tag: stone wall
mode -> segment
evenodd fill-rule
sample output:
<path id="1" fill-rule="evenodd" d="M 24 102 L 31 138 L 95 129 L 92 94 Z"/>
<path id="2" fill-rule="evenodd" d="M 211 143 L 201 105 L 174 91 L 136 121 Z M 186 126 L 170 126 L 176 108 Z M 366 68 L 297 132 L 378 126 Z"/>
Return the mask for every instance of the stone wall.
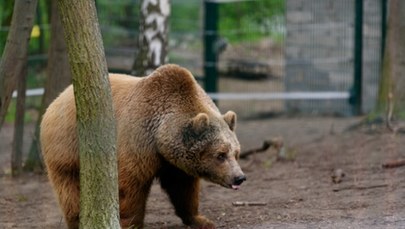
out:
<path id="1" fill-rule="evenodd" d="M 286 0 L 286 24 L 287 32 L 285 48 L 286 60 L 286 72 L 285 83 L 287 92 L 305 91 L 310 92 L 349 92 L 353 86 L 354 34 L 354 0 Z M 380 0 L 364 0 L 363 51 L 363 110 L 367 112 L 373 109 L 375 104 L 378 85 L 378 79 L 380 63 Z M 295 101 L 286 101 L 287 110 L 307 113 L 322 113 L 350 115 L 353 111 L 347 100 L 299 100 Z"/>

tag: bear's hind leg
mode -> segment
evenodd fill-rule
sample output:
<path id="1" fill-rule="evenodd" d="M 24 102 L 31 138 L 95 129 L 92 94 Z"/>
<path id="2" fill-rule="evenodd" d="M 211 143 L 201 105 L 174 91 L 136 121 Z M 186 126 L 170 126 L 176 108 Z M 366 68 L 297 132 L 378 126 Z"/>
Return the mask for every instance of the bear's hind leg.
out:
<path id="1" fill-rule="evenodd" d="M 171 165 L 166 164 L 168 165 L 164 165 L 159 174 L 160 182 L 162 189 L 166 191 L 175 209 L 177 215 L 181 218 L 183 223 L 194 228 L 200 228 L 209 229 L 216 228 L 212 221 L 201 215 L 200 216 L 198 211 L 199 203 L 199 186 L 200 182 L 199 179 L 188 175 L 179 169 Z"/>
<path id="2" fill-rule="evenodd" d="M 80 191 L 78 174 L 74 172 L 68 173 L 53 171 L 48 168 L 48 174 L 57 195 L 59 204 L 62 210 L 67 224 L 69 229 L 79 229 L 79 220 L 80 204 L 79 199 Z"/>

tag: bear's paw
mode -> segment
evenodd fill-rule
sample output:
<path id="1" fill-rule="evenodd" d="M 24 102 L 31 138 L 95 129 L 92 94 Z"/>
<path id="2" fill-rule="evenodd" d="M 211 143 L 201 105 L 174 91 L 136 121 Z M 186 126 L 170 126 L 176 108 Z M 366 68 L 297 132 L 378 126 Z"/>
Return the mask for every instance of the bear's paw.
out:
<path id="1" fill-rule="evenodd" d="M 193 220 L 192 224 L 188 226 L 190 227 L 188 228 L 195 229 L 214 229 L 216 228 L 214 223 L 210 220 L 204 216 L 200 215 L 197 215 Z"/>

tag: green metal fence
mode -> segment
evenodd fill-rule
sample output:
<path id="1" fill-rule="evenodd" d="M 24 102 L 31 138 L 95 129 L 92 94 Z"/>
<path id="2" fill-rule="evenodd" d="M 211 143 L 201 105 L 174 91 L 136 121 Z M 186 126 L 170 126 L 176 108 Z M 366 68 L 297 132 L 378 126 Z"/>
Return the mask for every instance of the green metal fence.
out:
<path id="1" fill-rule="evenodd" d="M 386 0 L 202 0 L 171 0 L 172 9 L 170 23 L 169 61 L 190 69 L 209 93 L 218 103 L 221 109 L 233 109 L 245 117 L 287 112 L 339 114 L 348 115 L 372 111 L 377 93 L 379 72 L 386 19 Z M 97 0 L 97 9 L 110 71 L 130 73 L 137 50 L 139 0 L 121 0 L 115 1 Z M 31 65 L 36 66 L 30 75 L 31 87 L 39 87 L 44 77 L 44 69 L 46 61 L 46 42 L 49 42 L 49 26 L 43 18 L 43 12 L 38 12 L 37 23 L 41 35 L 38 39 L 34 39 L 36 50 L 30 57 Z M 7 27 L 2 23 L 0 35 L 7 32 Z"/>

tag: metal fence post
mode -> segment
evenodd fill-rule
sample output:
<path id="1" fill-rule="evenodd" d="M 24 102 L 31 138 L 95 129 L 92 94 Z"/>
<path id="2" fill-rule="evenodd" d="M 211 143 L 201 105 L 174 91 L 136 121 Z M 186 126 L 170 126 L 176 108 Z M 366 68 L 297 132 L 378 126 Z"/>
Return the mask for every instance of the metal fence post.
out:
<path id="1" fill-rule="evenodd" d="M 354 114 L 361 114 L 362 112 L 362 67 L 363 67 L 362 63 L 362 59 L 363 31 L 363 0 L 355 0 L 355 15 L 354 38 L 354 81 L 352 99 L 352 103 L 354 110 Z"/>
<path id="2" fill-rule="evenodd" d="M 217 92 L 217 79 L 218 75 L 217 68 L 217 54 L 215 48 L 215 42 L 217 41 L 218 33 L 218 4 L 216 1 L 208 0 L 204 0 L 204 87 L 207 92 Z"/>
<path id="3" fill-rule="evenodd" d="M 386 36 L 387 24 L 387 8 L 388 0 L 381 0 L 381 62 L 383 62 L 385 47 Z"/>

